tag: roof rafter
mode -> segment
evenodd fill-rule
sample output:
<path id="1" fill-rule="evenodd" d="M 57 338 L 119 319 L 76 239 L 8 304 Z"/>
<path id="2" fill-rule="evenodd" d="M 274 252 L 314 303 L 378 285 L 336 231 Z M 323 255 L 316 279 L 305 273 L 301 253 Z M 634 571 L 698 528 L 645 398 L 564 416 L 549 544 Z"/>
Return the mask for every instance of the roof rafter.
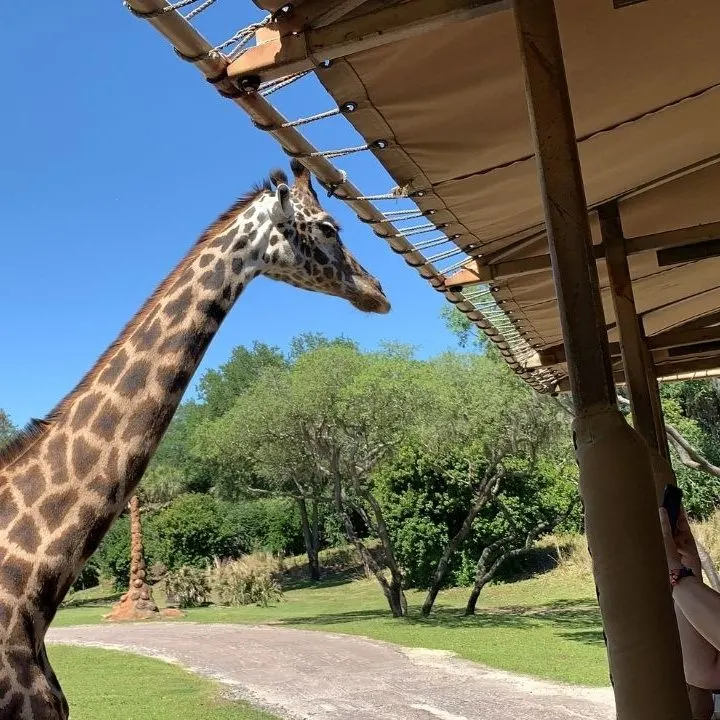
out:
<path id="1" fill-rule="evenodd" d="M 292 20 L 279 18 L 274 25 L 280 36 L 250 48 L 227 67 L 227 75 L 231 78 L 252 80 L 258 83 L 313 69 L 321 62 L 382 46 L 431 31 L 449 24 L 464 21 L 511 7 L 511 0 L 409 0 L 401 4 L 374 10 L 348 18 L 342 18 L 323 27 L 299 30 Z M 311 4 L 314 0 L 306 0 L 301 9 Z"/>
<path id="2" fill-rule="evenodd" d="M 632 237 L 626 239 L 627 254 L 632 255 L 650 251 L 658 251 L 658 265 L 678 264 L 718 256 L 720 252 L 720 221 L 701 225 L 642 236 Z M 544 271 L 551 268 L 550 254 L 546 254 L 491 264 L 484 265 L 478 260 L 471 261 L 466 267 L 445 280 L 446 287 L 458 288 L 469 285 Z M 605 258 L 605 249 L 603 244 L 592 246 L 596 260 Z M 668 249 L 674 251 L 672 255 L 667 254 Z"/>
<path id="3" fill-rule="evenodd" d="M 716 352 L 719 348 L 714 346 L 720 342 L 720 327 L 708 327 L 710 328 L 675 329 L 647 338 L 648 347 L 652 351 L 672 351 L 667 355 L 677 361 L 682 355 L 695 356 L 708 352 Z M 554 366 L 566 362 L 565 351 L 563 344 L 559 344 L 539 351 L 525 366 L 529 369 Z M 610 350 L 612 357 L 618 357 L 620 353 L 620 344 L 616 342 L 610 342 Z"/>

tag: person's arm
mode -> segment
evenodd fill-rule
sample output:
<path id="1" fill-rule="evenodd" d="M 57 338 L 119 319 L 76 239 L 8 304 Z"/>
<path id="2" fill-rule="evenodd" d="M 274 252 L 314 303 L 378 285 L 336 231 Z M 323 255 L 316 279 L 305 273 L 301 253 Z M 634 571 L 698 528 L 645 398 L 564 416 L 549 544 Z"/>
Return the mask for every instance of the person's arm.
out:
<path id="1" fill-rule="evenodd" d="M 677 611 L 678 625 L 683 652 L 686 678 L 689 683 L 698 687 L 710 689 L 720 688 L 720 656 L 716 648 L 720 648 L 720 594 L 693 576 L 681 580 L 679 584 L 674 588 L 673 595 Z"/>
<path id="2" fill-rule="evenodd" d="M 672 590 L 682 650 L 686 681 L 696 687 L 714 690 L 720 687 L 720 594 L 703 584 L 701 567 L 695 543 L 685 513 L 681 513 L 675 538 L 670 528 L 666 510 L 660 509 L 660 518 L 669 571 L 685 566 L 693 570 L 694 576 L 683 578 Z"/>

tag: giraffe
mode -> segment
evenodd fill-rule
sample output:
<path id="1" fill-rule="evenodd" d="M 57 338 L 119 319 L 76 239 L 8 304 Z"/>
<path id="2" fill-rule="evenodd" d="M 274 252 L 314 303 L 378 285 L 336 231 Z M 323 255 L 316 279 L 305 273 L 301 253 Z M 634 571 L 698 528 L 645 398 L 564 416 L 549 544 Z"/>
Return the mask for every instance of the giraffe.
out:
<path id="1" fill-rule="evenodd" d="M 338 223 L 321 207 L 308 172 L 298 160 L 292 160 L 292 184 L 280 169 L 232 206 L 205 231 L 178 266 L 165 279 L 83 379 L 43 421 L 34 421 L 0 456 L 0 720 L 67 720 L 69 708 L 45 650 L 45 633 L 69 587 L 133 493 L 208 346 L 235 301 L 250 281 L 260 275 L 305 289 L 343 298 L 363 312 L 385 314 L 391 308 L 378 281 L 359 264 L 340 240 Z"/>

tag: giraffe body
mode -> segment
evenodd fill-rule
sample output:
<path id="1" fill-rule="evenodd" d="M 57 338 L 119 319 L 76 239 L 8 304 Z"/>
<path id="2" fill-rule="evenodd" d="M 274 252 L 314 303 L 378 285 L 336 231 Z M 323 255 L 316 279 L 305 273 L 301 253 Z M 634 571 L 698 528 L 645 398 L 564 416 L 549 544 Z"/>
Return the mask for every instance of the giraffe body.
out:
<path id="1" fill-rule="evenodd" d="M 294 183 L 290 188 L 283 173 L 277 170 L 266 184 L 235 204 L 204 233 L 183 260 L 163 282 L 81 382 L 44 421 L 36 422 L 0 456 L 0 720 L 66 720 L 69 708 L 46 656 L 44 636 L 57 608 L 87 560 L 128 501 L 143 474 L 213 336 L 239 295 L 253 278 L 262 275 L 303 288 L 345 298 L 364 312 L 386 313 L 390 307 L 378 282 L 360 266 L 339 239 L 338 226 L 321 208 L 306 170 L 293 160 Z"/>

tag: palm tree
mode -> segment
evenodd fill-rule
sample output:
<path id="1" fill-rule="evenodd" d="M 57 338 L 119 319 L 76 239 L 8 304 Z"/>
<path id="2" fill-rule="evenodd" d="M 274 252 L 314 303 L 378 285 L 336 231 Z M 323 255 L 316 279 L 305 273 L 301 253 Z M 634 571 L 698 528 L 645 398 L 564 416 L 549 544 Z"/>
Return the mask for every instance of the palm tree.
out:
<path id="1" fill-rule="evenodd" d="M 128 505 L 130 517 L 131 535 L 131 559 L 129 589 L 104 619 L 111 620 L 133 620 L 150 618 L 156 615 L 159 610 L 153 598 L 151 587 L 146 583 L 146 566 L 143 549 L 142 530 L 140 511 L 140 502 L 137 495 L 133 495 Z"/>

